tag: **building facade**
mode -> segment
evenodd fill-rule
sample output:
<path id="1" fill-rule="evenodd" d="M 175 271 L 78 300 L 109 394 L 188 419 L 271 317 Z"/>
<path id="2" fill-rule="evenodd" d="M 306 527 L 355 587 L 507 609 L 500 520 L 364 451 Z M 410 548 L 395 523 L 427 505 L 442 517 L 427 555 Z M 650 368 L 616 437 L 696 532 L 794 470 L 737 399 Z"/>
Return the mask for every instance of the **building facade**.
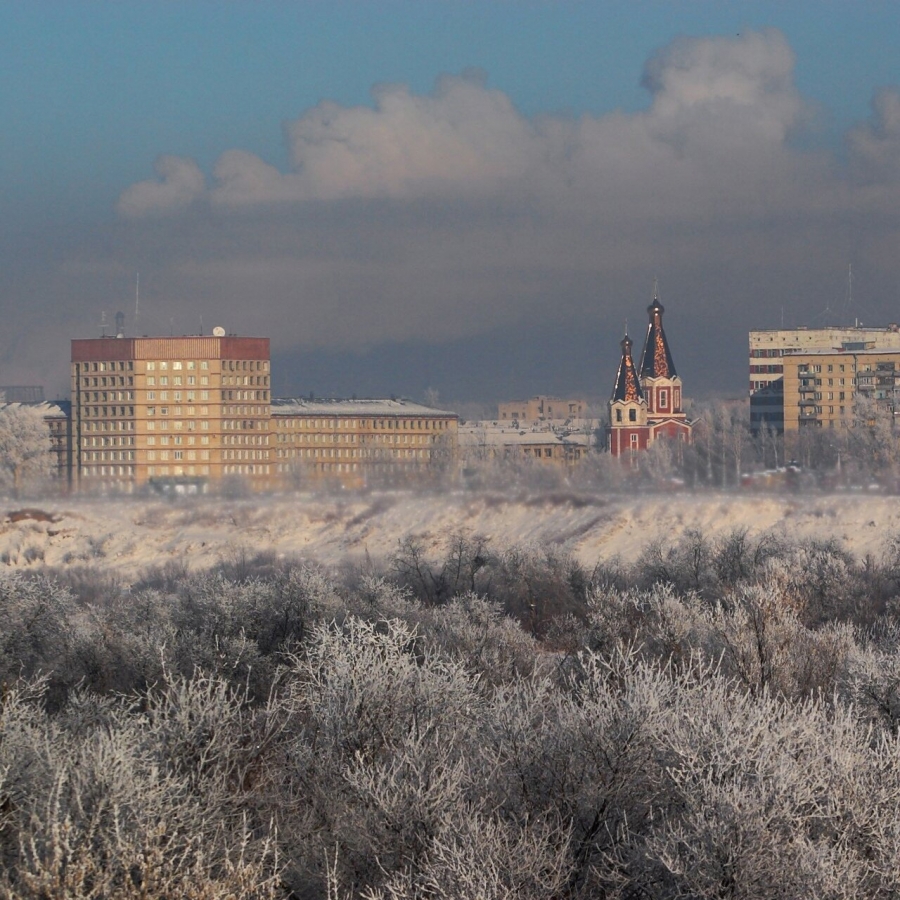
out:
<path id="1" fill-rule="evenodd" d="M 577 398 L 564 399 L 539 395 L 528 400 L 502 403 L 498 404 L 498 419 L 503 422 L 511 422 L 516 421 L 521 424 L 554 420 L 561 421 L 584 418 L 587 404 L 583 399 Z"/>
<path id="2" fill-rule="evenodd" d="M 639 453 L 646 450 L 657 440 L 662 438 L 690 443 L 692 429 L 683 409 L 682 382 L 676 371 L 662 322 L 664 310 L 655 291 L 653 301 L 648 308 L 649 322 L 639 367 L 635 367 L 632 356 L 633 343 L 627 333 L 621 343 L 621 357 L 613 392 L 608 405 L 607 448 L 613 456 L 630 458 L 633 462 Z"/>
<path id="3" fill-rule="evenodd" d="M 900 348 L 893 350 L 821 350 L 791 353 L 783 359 L 783 419 L 785 435 L 807 428 L 849 427 L 857 414 L 857 401 L 865 400 L 895 418 L 900 408 Z"/>
<path id="4" fill-rule="evenodd" d="M 435 409 L 405 400 L 327 400 L 275 399 L 271 406 L 273 471 L 284 485 L 301 484 L 310 481 L 331 480 L 347 487 L 375 484 L 407 483 L 432 476 L 441 468 L 449 468 L 456 460 L 458 417 L 454 412 Z"/>
<path id="5" fill-rule="evenodd" d="M 751 430 L 758 433 L 764 427 L 779 432 L 791 427 L 787 421 L 784 391 L 785 358 L 800 353 L 829 352 L 857 352 L 869 350 L 900 351 L 900 326 L 892 324 L 881 328 L 857 326 L 750 331 L 749 336 L 749 378 Z"/>
<path id="6" fill-rule="evenodd" d="M 232 336 L 135 337 L 110 337 L 71 341 L 72 478 L 74 487 L 111 486 L 123 492 L 159 479 L 217 481 L 231 474 L 262 482 L 270 477 L 270 339 Z"/>

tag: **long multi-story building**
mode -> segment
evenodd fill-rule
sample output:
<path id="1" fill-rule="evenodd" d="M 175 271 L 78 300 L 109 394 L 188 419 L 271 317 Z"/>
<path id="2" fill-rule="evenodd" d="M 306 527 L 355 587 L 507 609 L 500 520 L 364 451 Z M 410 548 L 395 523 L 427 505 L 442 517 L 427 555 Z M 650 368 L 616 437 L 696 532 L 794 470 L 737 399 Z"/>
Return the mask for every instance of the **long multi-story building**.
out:
<path id="1" fill-rule="evenodd" d="M 755 432 L 767 427 L 779 432 L 786 428 L 784 387 L 785 357 L 808 352 L 847 352 L 873 350 L 900 350 L 900 325 L 891 324 L 880 328 L 859 326 L 762 330 L 749 332 L 749 378 L 751 429 Z"/>
<path id="2" fill-rule="evenodd" d="M 349 487 L 365 484 L 408 483 L 454 462 L 457 443 L 458 417 L 456 413 L 432 408 L 402 399 L 379 400 L 375 399 L 277 399 L 272 401 L 273 472 L 284 485 L 315 479 L 329 479 Z"/>
<path id="3" fill-rule="evenodd" d="M 205 336 L 122 338 L 110 337 L 71 341 L 73 483 L 78 488 L 101 485 L 127 490 L 157 479 L 218 480 L 227 475 L 243 476 L 257 482 L 270 476 L 270 363 L 269 338 Z"/>

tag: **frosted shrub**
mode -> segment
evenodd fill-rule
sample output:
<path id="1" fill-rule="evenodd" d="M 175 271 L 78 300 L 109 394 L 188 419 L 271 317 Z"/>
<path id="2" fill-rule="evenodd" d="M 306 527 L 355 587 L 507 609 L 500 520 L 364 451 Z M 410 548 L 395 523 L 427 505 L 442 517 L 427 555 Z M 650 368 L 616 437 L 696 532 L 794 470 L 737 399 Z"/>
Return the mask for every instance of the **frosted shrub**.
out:
<path id="1" fill-rule="evenodd" d="M 476 898 L 480 900 L 505 900 L 514 896 L 518 900 L 539 900 L 560 895 L 565 889 L 570 876 L 569 837 L 567 830 L 551 821 L 533 820 L 525 830 L 474 812 L 464 816 L 456 831 L 439 836 L 432 844 L 431 851 L 418 870 L 407 869 L 393 876 L 380 889 L 365 891 L 365 900 L 408 900 Z"/>
<path id="2" fill-rule="evenodd" d="M 878 738 L 873 742 L 847 712 L 830 710 L 819 700 L 796 704 L 763 695 L 736 692 L 720 676 L 695 685 L 680 683 L 670 722 L 660 736 L 673 754 L 666 771 L 674 793 L 669 814 L 656 822 L 647 842 L 648 857 L 660 861 L 674 882 L 655 896 L 762 898 L 893 897 L 897 890 L 895 805 L 900 797 L 895 741 Z"/>
<path id="3" fill-rule="evenodd" d="M 415 617 L 422 640 L 441 654 L 457 661 L 488 683 L 497 684 L 512 680 L 517 676 L 530 674 L 541 661 L 538 642 L 524 631 L 514 620 L 503 614 L 500 604 L 470 593 L 455 598 L 442 607 L 421 609 Z"/>
<path id="4" fill-rule="evenodd" d="M 291 750 L 295 791 L 305 802 L 287 813 L 285 829 L 290 835 L 290 854 L 296 889 L 320 870 L 325 853 L 339 848 L 340 883 L 357 887 L 381 881 L 382 873 L 409 865 L 426 851 L 430 841 L 460 802 L 463 750 L 470 742 L 483 704 L 476 677 L 458 663 L 442 657 L 420 640 L 414 628 L 397 620 L 369 622 L 351 616 L 341 625 L 317 625 L 302 655 L 294 656 L 288 675 L 286 699 L 295 735 Z"/>
<path id="5" fill-rule="evenodd" d="M 15 689 L 6 696 L 0 718 L 0 772 L 3 776 L 4 827 L 0 834 L 6 865 L 0 878 L 0 898 L 73 898 L 189 896 L 215 898 L 225 896 L 274 897 L 278 867 L 267 820 L 257 818 L 241 787 L 249 756 L 265 743 L 265 731 L 240 726 L 240 706 L 220 685 L 202 680 L 174 685 L 164 694 L 145 697 L 146 714 L 120 701 L 101 705 L 78 699 L 56 720 L 51 720 L 38 705 L 35 685 Z"/>
<path id="6" fill-rule="evenodd" d="M 54 582 L 43 578 L 30 578 L 15 573 L 0 575 L 0 681 L 11 681 L 20 676 L 30 677 L 41 671 L 64 670 L 71 643 L 67 623 L 75 616 L 76 604 L 71 593 Z"/>
<path id="7" fill-rule="evenodd" d="M 485 738 L 491 751 L 484 758 L 499 760 L 499 769 L 483 775 L 503 820 L 517 822 L 524 830 L 530 822 L 555 817 L 570 825 L 570 886 L 582 896 L 600 896 L 615 889 L 632 865 L 640 833 L 650 824 L 654 809 L 665 805 L 665 780 L 656 754 L 659 732 L 667 720 L 665 709 L 671 703 L 672 681 L 662 669 L 637 663 L 633 656 L 621 649 L 608 661 L 588 653 L 581 658 L 581 674 L 568 693 L 561 692 L 548 678 L 521 681 L 499 693 Z"/>

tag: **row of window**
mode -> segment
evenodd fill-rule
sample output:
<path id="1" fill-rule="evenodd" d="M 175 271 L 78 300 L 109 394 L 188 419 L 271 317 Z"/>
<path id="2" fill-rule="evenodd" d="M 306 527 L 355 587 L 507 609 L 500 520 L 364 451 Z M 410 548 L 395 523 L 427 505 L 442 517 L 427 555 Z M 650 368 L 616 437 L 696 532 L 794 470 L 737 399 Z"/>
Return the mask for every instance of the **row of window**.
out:
<path id="1" fill-rule="evenodd" d="M 198 361 L 192 360 L 184 361 L 178 360 L 152 360 L 146 362 L 145 369 L 147 372 L 154 371 L 180 371 L 185 370 L 192 371 L 197 369 L 204 370 L 209 370 L 209 360 L 203 360 Z"/>
<path id="2" fill-rule="evenodd" d="M 197 400 L 204 401 L 209 401 L 209 390 L 202 390 L 198 392 L 194 391 L 175 391 L 171 392 L 171 397 L 172 401 L 177 403 L 183 400 L 189 403 Z M 146 391 L 146 401 L 155 401 L 158 399 L 165 402 L 170 399 L 170 392 L 166 391 L 154 392 L 156 391 Z M 197 395 L 199 392 L 199 399 Z"/>
<path id="3" fill-rule="evenodd" d="M 82 446 L 86 447 L 90 446 L 94 447 L 99 446 L 134 446 L 135 442 L 135 436 L 125 437 L 85 437 L 82 438 Z"/>
<path id="4" fill-rule="evenodd" d="M 76 373 L 93 372 L 113 372 L 117 371 L 121 372 L 134 370 L 134 362 L 130 360 L 126 361 L 98 361 L 79 363 L 75 363 L 75 369 Z"/>
<path id="5" fill-rule="evenodd" d="M 268 445 L 268 435 L 240 434 L 234 434 L 232 435 L 222 435 L 222 445 Z"/>
<path id="6" fill-rule="evenodd" d="M 131 387 L 135 384 L 133 376 L 104 376 L 100 377 L 96 376 L 91 377 L 86 376 L 82 378 L 82 387 L 122 387 L 127 386 Z"/>
<path id="7" fill-rule="evenodd" d="M 167 476 L 176 476 L 210 475 L 210 469 L 209 465 L 204 465 L 196 466 L 192 465 L 184 466 L 179 465 L 171 467 L 167 465 L 159 466 L 153 466 L 147 467 L 147 472 L 150 477 Z"/>
<path id="8" fill-rule="evenodd" d="M 146 431 L 165 431 L 170 429 L 175 430 L 184 430 L 193 431 L 198 428 L 201 430 L 209 430 L 210 424 L 209 420 L 173 420 L 161 419 L 158 421 L 152 420 L 145 422 Z"/>
<path id="9" fill-rule="evenodd" d="M 167 450 L 147 450 L 147 461 L 154 461 L 158 458 L 162 461 L 168 461 L 171 453 L 171 458 L 176 461 L 185 460 L 196 460 L 198 457 L 198 451 L 194 450 L 175 450 L 171 451 Z M 210 450 L 201 450 L 199 453 L 199 460 L 210 460 Z"/>
<path id="10" fill-rule="evenodd" d="M 146 381 L 147 388 L 156 386 L 165 387 L 169 386 L 169 380 L 168 376 L 160 376 L 158 379 L 154 376 L 147 376 Z M 172 376 L 172 386 L 182 386 L 185 382 L 182 376 Z M 186 376 L 186 382 L 187 386 L 193 386 L 197 384 L 197 380 L 196 376 Z M 209 385 L 209 376 L 200 376 L 200 386 Z"/>
<path id="11" fill-rule="evenodd" d="M 268 459 L 268 450 L 254 450 L 241 449 L 237 450 L 222 450 L 222 458 L 226 460 L 248 460 L 252 459 L 259 460 Z"/>
<path id="12" fill-rule="evenodd" d="M 135 431 L 135 424 L 134 420 L 124 420 L 106 421 L 100 420 L 98 421 L 86 421 L 81 423 L 81 430 L 84 432 L 106 432 Z"/>
<path id="13" fill-rule="evenodd" d="M 130 401 L 134 400 L 134 391 L 105 392 L 94 392 L 85 392 L 82 398 L 82 402 L 89 403 L 92 401 L 95 403 L 103 402 Z"/>
<path id="14" fill-rule="evenodd" d="M 233 385 L 241 385 L 248 386 L 252 385 L 263 386 L 268 386 L 269 382 L 269 376 L 239 376 L 223 375 L 222 380 L 222 385 L 226 386 Z"/>
<path id="15" fill-rule="evenodd" d="M 221 395 L 223 401 L 267 401 L 269 398 L 269 392 L 265 390 L 240 390 L 236 391 L 230 390 L 222 390 Z"/>
<path id="16" fill-rule="evenodd" d="M 320 450 L 309 448 L 276 449 L 276 458 L 331 458 L 358 459 L 381 458 L 388 456 L 395 458 L 420 459 L 427 459 L 431 457 L 430 451 L 421 449 L 384 451 L 378 450 L 367 451 L 354 448 L 333 448 Z"/>
<path id="17" fill-rule="evenodd" d="M 125 407 L 107 406 L 100 407 L 96 406 L 86 406 L 82 410 L 83 417 L 104 418 L 129 416 L 134 417 L 134 406 Z"/>
<path id="18" fill-rule="evenodd" d="M 169 435 L 160 435 L 158 439 L 159 446 L 168 446 L 170 442 L 175 446 L 179 446 L 185 444 L 192 446 L 197 443 L 197 438 L 193 435 L 184 436 L 180 435 L 167 436 Z M 157 436 L 149 435 L 146 438 L 146 443 L 148 447 L 157 446 Z M 210 445 L 210 439 L 208 435 L 201 435 L 199 441 L 200 445 Z"/>
<path id="19" fill-rule="evenodd" d="M 326 428 L 345 430 L 446 430 L 448 426 L 448 420 L 415 418 L 407 419 L 354 419 L 335 416 L 322 419 L 296 418 L 275 415 L 275 419 L 278 428 L 295 429 L 312 429 L 319 430 Z"/>
<path id="20" fill-rule="evenodd" d="M 267 417 L 270 415 L 270 407 L 266 406 L 227 406 L 223 408 L 223 415 L 230 416 L 244 416 L 248 415 L 252 416 Z"/>
<path id="21" fill-rule="evenodd" d="M 158 411 L 159 416 L 165 417 L 170 415 L 170 411 L 173 416 L 180 416 L 184 415 L 191 416 L 197 415 L 197 408 L 193 406 L 182 407 L 178 406 L 173 407 L 163 406 L 158 407 L 154 406 L 147 406 L 147 417 L 155 417 Z M 209 415 L 209 408 L 201 405 L 199 415 L 204 416 Z"/>

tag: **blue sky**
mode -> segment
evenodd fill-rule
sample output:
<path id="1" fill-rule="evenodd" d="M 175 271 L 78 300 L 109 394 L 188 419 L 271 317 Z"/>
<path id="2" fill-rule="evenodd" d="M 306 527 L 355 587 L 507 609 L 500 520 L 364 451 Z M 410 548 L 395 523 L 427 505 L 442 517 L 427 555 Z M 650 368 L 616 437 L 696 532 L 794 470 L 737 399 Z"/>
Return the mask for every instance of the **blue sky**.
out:
<path id="1" fill-rule="evenodd" d="M 233 245 L 212 236 L 227 230 L 229 242 L 283 243 L 286 256 L 301 233 L 307 247 L 319 221 L 328 255 L 344 261 L 332 274 L 315 273 L 315 284 L 341 283 L 341 303 L 325 297 L 320 304 L 354 315 L 354 285 L 380 283 L 386 295 L 397 290 L 384 276 L 351 278 L 346 273 L 378 251 L 372 231 L 345 204 L 373 198 L 368 187 L 309 198 L 308 188 L 292 211 L 274 213 L 264 204 L 237 217 L 126 221 L 120 200 L 133 184 L 154 178 L 153 165 L 162 154 L 193 161 L 207 180 L 227 151 L 242 150 L 283 173 L 298 168 L 297 149 L 285 138 L 284 124 L 301 122 L 325 98 L 344 109 L 372 103 L 374 84 L 404 84 L 413 98 L 431 96 L 438 76 L 479 68 L 486 74 L 486 86 L 507 98 L 524 123 L 575 120 L 585 114 L 611 127 L 616 110 L 630 115 L 650 109 L 654 97 L 641 82 L 648 59 L 667 54 L 669 73 L 682 65 L 668 49 L 679 36 L 740 41 L 739 36 L 776 28 L 794 57 L 790 80 L 804 107 L 790 114 L 784 144 L 803 153 L 803 171 L 844 166 L 847 133 L 871 118 L 874 92 L 900 82 L 900 9 L 888 2 L 581 2 L 228 2 L 78 2 L 0 2 L 0 239 L 0 299 L 5 311 L 25 307 L 38 295 L 44 315 L 59 314 L 68 329 L 112 303 L 123 273 L 142 267 L 152 292 L 155 267 L 161 321 L 172 321 L 190 286 L 208 319 L 216 314 L 214 297 L 226 276 L 213 273 L 205 293 L 202 274 Z M 828 290 L 854 253 L 860 252 L 859 283 L 896 300 L 897 273 L 884 261 L 897 227 L 892 215 L 856 199 L 823 213 L 809 233 L 810 255 L 818 270 L 834 255 L 834 268 L 811 282 L 799 258 L 795 266 L 757 229 L 754 253 L 735 259 L 730 272 L 757 290 L 796 298 L 810 284 L 797 315 L 812 315 L 818 293 Z M 696 293 L 705 272 L 706 284 L 729 291 L 729 267 L 673 240 L 646 237 L 651 258 L 628 273 L 618 272 L 615 295 L 602 299 L 603 310 L 618 320 L 631 302 L 639 319 L 645 296 L 629 301 L 626 295 L 670 266 L 669 286 Z M 346 341 L 311 309 L 326 338 L 286 337 L 278 350 L 303 369 L 303 353 L 314 352 L 317 367 L 339 371 L 350 351 L 361 378 L 377 388 L 385 348 L 418 340 L 415 329 Z M 539 304 L 522 309 L 498 299 L 498 316 L 481 318 L 476 302 L 470 329 L 421 330 L 437 353 L 458 354 L 468 336 L 478 343 L 505 326 L 533 359 L 536 338 L 529 325 Z M 433 243 L 422 246 L 422 258 L 448 244 L 446 197 L 440 210 L 405 189 L 389 198 L 393 216 L 416 218 L 416 235 L 433 230 Z M 573 258 L 553 306 L 563 334 L 590 302 L 592 269 Z M 748 194 L 710 212 L 683 213 L 680 234 L 744 215 L 758 217 Z M 33 335 L 23 342 L 13 335 L 0 352 L 0 380 L 10 381 L 24 346 L 34 347 Z M 437 268 L 405 271 L 406 288 L 427 298 L 430 278 L 446 279 L 447 259 Z M 854 237 L 854 215 L 870 222 L 876 213 L 887 224 L 869 239 L 870 269 Z M 51 365 L 38 366 L 32 350 L 20 378 L 61 379 Z M 551 218 L 543 207 L 510 213 L 539 230 Z M 445 373 L 444 393 L 479 393 L 476 388 Z M 537 391 L 535 380 L 509 378 L 507 366 L 503 390 Z M 496 276 L 528 280 L 514 257 L 501 265 Z M 681 323 L 686 334 L 711 308 L 709 298 Z M 411 389 L 422 389 L 422 364 L 409 352 Z M 476 279 L 483 309 L 495 302 L 489 281 Z M 470 224 L 453 231 L 463 261 Z M 552 388 L 575 390 L 579 376 L 574 372 Z M 492 187 L 489 199 L 466 197 L 472 211 L 479 202 L 500 203 Z M 501 241 L 509 221 L 490 227 L 491 238 Z M 391 386 L 404 393 L 404 371 L 393 372 Z M 244 256 L 248 273 L 269 254 Z M 540 276 L 553 285 L 554 264 L 547 263 Z M 288 309 L 286 299 L 271 306 L 273 319 Z M 776 297 L 761 309 L 771 319 L 778 304 Z M 385 302 L 384 316 L 408 317 Z M 485 364 L 483 385 L 498 375 Z M 547 231 L 546 245 L 563 233 Z M 265 328 L 264 319 L 240 324 Z M 372 370 L 359 360 L 372 353 Z M 622 229 L 641 229 L 632 219 Z"/>

